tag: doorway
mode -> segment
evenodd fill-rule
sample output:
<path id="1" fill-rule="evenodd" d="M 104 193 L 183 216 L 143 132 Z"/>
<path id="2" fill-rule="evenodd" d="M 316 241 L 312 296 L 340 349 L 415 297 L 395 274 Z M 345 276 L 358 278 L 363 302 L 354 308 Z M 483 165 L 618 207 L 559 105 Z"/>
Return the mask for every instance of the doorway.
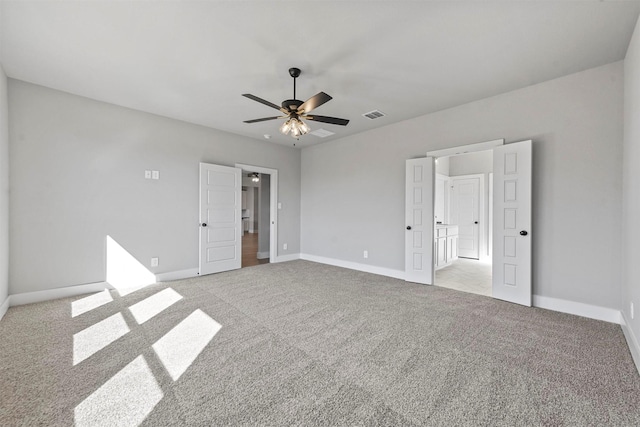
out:
<path id="1" fill-rule="evenodd" d="M 433 194 L 437 187 L 436 174 L 436 158 L 447 159 L 451 156 L 490 150 L 493 161 L 493 176 L 489 175 L 488 180 L 492 185 L 493 207 L 490 211 L 487 206 L 487 217 L 492 217 L 481 230 L 486 230 L 485 244 L 480 244 L 481 254 L 486 254 L 486 260 L 491 259 L 491 297 L 527 306 L 532 304 L 531 256 L 532 252 L 531 232 L 532 186 L 532 140 L 504 144 L 504 139 L 429 152 L 426 157 L 406 160 L 405 213 L 405 281 L 434 285 L 436 269 L 458 260 L 457 247 L 458 225 L 443 223 L 438 227 L 436 223 L 436 212 L 441 215 L 444 209 L 434 209 L 434 202 L 445 198 Z M 488 227 L 490 221 L 494 226 Z"/>
<path id="2" fill-rule="evenodd" d="M 275 262 L 277 255 L 277 183 L 278 177 L 277 170 L 254 165 L 236 164 L 236 167 L 242 169 L 243 198 L 242 217 L 242 268 L 263 264 Z"/>
<path id="3" fill-rule="evenodd" d="M 492 296 L 492 264 L 487 242 L 490 238 L 488 225 L 491 221 L 487 207 L 492 205 L 491 195 L 485 185 L 493 171 L 493 150 L 482 151 L 439 157 L 435 161 L 436 170 L 435 203 L 435 228 L 434 285 L 471 293 L 488 296 Z"/>
<path id="4" fill-rule="evenodd" d="M 270 195 L 270 175 L 242 170 L 242 177 L 242 255 L 241 268 L 269 263 L 270 221 L 269 209 Z"/>
<path id="5" fill-rule="evenodd" d="M 247 218 L 243 218 L 243 207 L 246 207 L 247 197 L 242 190 L 243 171 L 256 172 L 267 182 L 268 196 L 262 210 L 262 214 L 265 218 L 262 228 L 267 242 L 265 258 L 271 263 L 275 262 L 277 255 L 277 212 L 276 208 L 278 181 L 278 170 L 249 165 L 238 165 L 233 167 L 204 163 L 200 163 L 200 171 L 199 274 L 204 275 L 242 268 L 242 239 Z"/>

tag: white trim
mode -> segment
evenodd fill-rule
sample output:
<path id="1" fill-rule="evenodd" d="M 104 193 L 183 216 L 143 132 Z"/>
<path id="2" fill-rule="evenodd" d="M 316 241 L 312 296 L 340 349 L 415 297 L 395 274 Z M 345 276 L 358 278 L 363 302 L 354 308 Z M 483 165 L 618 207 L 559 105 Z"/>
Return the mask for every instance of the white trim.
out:
<path id="1" fill-rule="evenodd" d="M 437 150 L 427 152 L 427 157 L 436 157 L 434 158 L 450 156 L 475 152 L 490 150 L 498 146 L 504 145 L 505 139 L 498 139 L 490 141 L 459 146 Z"/>
<path id="2" fill-rule="evenodd" d="M 199 275 L 199 268 L 192 268 L 190 269 L 161 273 L 155 275 L 157 282 L 162 282 L 171 281 L 189 278 L 196 277 Z"/>
<path id="3" fill-rule="evenodd" d="M 280 262 L 284 262 L 296 260 L 299 260 L 301 257 L 299 253 L 297 253 L 295 254 L 281 255 L 276 258 L 276 262 L 278 263 Z"/>
<path id="4" fill-rule="evenodd" d="M 350 269 L 394 278 L 404 280 L 405 276 L 405 272 L 401 270 L 397 270 L 380 267 L 335 259 L 307 254 L 300 254 L 300 259 L 331 265 Z"/>
<path id="5" fill-rule="evenodd" d="M 14 306 L 34 303 L 85 294 L 102 291 L 106 289 L 113 289 L 111 285 L 106 282 L 98 282 L 88 284 L 58 288 L 47 290 L 14 294 L 10 296 L 10 306 Z"/>
<path id="6" fill-rule="evenodd" d="M 490 260 L 492 260 L 493 254 L 493 191 L 493 171 L 488 173 L 489 178 L 488 189 L 488 213 L 487 226 L 488 230 L 487 235 L 488 240 L 487 245 L 487 250 L 486 257 Z"/>
<path id="7" fill-rule="evenodd" d="M 577 302 L 554 298 L 537 295 L 533 295 L 533 306 L 540 308 L 566 313 L 617 324 L 621 323 L 621 315 L 619 310 L 605 307 L 591 305 Z"/>
<path id="8" fill-rule="evenodd" d="M 269 258 L 271 263 L 270 254 L 270 252 L 266 251 L 268 252 L 257 252 L 256 254 L 256 258 L 259 259 L 264 259 Z"/>
<path id="9" fill-rule="evenodd" d="M 8 310 L 10 306 L 11 296 L 7 296 L 7 297 L 0 307 L 0 320 L 1 320 Z"/>
<path id="10" fill-rule="evenodd" d="M 621 312 L 620 319 L 620 323 L 623 333 L 625 337 L 633 359 L 637 369 L 640 374 L 640 345 L 636 337 L 633 332 L 633 330 L 629 327 L 629 323 L 624 312 Z"/>
<path id="11" fill-rule="evenodd" d="M 276 263 L 278 243 L 278 224 L 277 217 L 278 211 L 277 207 L 278 203 L 278 170 L 264 167 L 238 163 L 236 163 L 234 167 L 240 168 L 244 171 L 261 173 L 270 175 L 270 251 L 269 258 L 271 263 Z"/>

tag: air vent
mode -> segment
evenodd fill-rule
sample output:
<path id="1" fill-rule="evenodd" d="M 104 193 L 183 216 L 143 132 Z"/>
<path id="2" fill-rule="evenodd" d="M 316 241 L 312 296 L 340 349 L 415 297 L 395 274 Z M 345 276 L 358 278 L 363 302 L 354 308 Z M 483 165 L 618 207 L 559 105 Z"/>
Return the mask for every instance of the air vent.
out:
<path id="1" fill-rule="evenodd" d="M 385 114 L 378 110 L 373 110 L 373 111 L 363 114 L 363 116 L 369 119 L 373 120 L 385 116 Z"/>
<path id="2" fill-rule="evenodd" d="M 324 129 L 318 129 L 311 132 L 309 133 L 316 136 L 323 138 L 336 134 L 335 133 Z"/>

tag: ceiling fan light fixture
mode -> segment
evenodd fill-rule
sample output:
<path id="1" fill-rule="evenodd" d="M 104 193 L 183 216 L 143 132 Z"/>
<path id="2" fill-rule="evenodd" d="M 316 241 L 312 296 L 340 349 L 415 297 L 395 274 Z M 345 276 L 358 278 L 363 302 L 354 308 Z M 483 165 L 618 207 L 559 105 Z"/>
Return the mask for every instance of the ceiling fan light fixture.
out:
<path id="1" fill-rule="evenodd" d="M 310 132 L 310 127 L 304 122 L 300 118 L 292 117 L 285 122 L 281 127 L 280 130 L 284 135 L 288 135 L 290 133 L 292 137 L 297 138 Z"/>
<path id="2" fill-rule="evenodd" d="M 306 123 L 299 119 L 298 120 L 300 129 L 302 134 L 306 134 L 309 133 L 310 129 L 310 128 Z"/>

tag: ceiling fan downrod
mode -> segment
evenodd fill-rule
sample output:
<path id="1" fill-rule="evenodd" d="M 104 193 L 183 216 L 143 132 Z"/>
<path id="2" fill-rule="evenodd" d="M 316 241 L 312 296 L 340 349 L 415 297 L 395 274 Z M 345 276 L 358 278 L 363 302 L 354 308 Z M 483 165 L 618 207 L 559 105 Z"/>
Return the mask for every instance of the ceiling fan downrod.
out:
<path id="1" fill-rule="evenodd" d="M 296 97 L 296 81 L 297 77 L 299 77 L 301 73 L 301 69 L 297 68 L 294 67 L 289 69 L 289 73 L 292 78 L 293 76 L 294 81 L 293 88 L 293 98 L 295 101 Z"/>

